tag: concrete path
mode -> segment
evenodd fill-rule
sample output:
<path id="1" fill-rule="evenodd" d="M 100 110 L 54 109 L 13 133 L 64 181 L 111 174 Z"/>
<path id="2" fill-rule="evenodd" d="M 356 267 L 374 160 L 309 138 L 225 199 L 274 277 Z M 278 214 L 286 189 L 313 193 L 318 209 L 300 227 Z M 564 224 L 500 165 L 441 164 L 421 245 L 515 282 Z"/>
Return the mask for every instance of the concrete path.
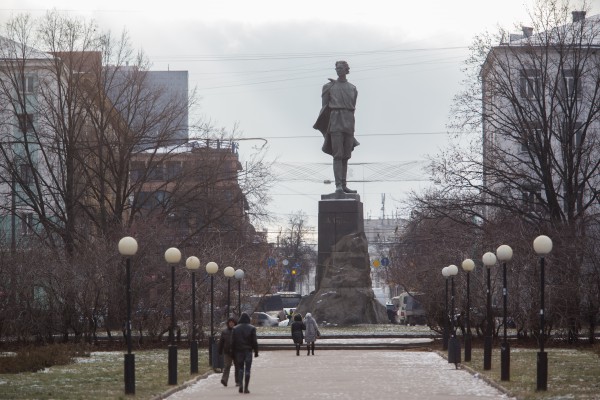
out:
<path id="1" fill-rule="evenodd" d="M 437 354 L 430 352 L 341 350 L 319 350 L 317 345 L 315 356 L 307 356 L 305 350 L 297 357 L 294 351 L 264 351 L 253 361 L 251 381 L 249 387 L 252 398 L 270 400 L 335 399 L 362 400 L 367 399 L 388 400 L 439 400 L 443 399 L 470 400 L 509 399 L 504 394 L 463 370 L 458 370 Z M 220 382 L 221 374 L 216 373 L 169 397 L 170 400 L 227 399 L 241 397 L 231 375 L 228 387 L 223 387 Z"/>

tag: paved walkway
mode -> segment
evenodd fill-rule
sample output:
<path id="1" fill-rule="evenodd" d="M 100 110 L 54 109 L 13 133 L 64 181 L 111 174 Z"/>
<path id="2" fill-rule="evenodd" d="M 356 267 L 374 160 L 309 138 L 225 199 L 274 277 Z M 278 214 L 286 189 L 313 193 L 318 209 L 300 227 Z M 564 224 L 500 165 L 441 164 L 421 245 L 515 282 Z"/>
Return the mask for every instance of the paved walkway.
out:
<path id="1" fill-rule="evenodd" d="M 307 356 L 305 350 L 297 357 L 294 351 L 263 351 L 253 362 L 251 381 L 249 387 L 252 398 L 270 400 L 334 399 L 363 400 L 367 399 L 388 400 L 439 400 L 443 399 L 462 400 L 475 400 L 508 399 L 508 397 L 478 378 L 463 370 L 456 370 L 454 366 L 434 352 L 338 350 L 319 350 L 318 343 L 314 356 Z M 231 375 L 228 387 L 223 387 L 220 382 L 221 374 L 216 373 L 169 397 L 168 400 L 228 399 L 241 397 Z"/>

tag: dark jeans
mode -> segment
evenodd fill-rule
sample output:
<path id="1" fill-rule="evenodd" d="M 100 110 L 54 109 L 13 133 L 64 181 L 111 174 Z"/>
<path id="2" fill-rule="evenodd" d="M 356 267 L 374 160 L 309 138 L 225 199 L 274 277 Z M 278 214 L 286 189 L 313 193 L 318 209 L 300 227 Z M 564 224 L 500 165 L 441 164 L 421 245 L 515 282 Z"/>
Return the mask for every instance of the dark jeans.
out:
<path id="1" fill-rule="evenodd" d="M 238 382 L 243 383 L 244 372 L 246 377 L 250 377 L 250 374 L 253 356 L 253 350 L 244 350 L 246 351 L 236 352 L 235 354 L 236 374 L 237 372 Z"/>

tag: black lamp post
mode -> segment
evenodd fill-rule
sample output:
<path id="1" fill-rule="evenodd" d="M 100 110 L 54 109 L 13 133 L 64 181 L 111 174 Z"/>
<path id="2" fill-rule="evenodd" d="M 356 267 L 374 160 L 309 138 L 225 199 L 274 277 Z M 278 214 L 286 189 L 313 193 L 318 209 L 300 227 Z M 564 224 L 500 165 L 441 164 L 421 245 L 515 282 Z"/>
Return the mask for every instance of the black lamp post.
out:
<path id="1" fill-rule="evenodd" d="M 442 274 L 445 279 L 445 307 L 444 318 L 443 335 L 442 350 L 448 350 L 448 281 L 449 273 L 446 266 L 442 270 Z"/>
<path id="2" fill-rule="evenodd" d="M 238 282 L 238 316 L 240 316 L 242 311 L 241 308 L 241 282 L 244 277 L 245 273 L 242 269 L 237 269 L 234 274 L 235 277 Z"/>
<path id="3" fill-rule="evenodd" d="M 126 328 L 127 354 L 124 355 L 124 376 L 125 394 L 135 394 L 135 354 L 132 353 L 131 330 L 131 288 L 130 265 L 130 258 L 136 254 L 138 247 L 138 245 L 135 239 L 131 237 L 123 237 L 118 244 L 119 253 L 126 258 L 126 293 L 127 315 Z"/>
<path id="4" fill-rule="evenodd" d="M 491 268 L 497 261 L 495 254 L 491 252 L 488 252 L 483 255 L 482 259 L 483 263 L 486 267 L 487 275 L 487 302 L 486 319 L 487 319 L 486 326 L 486 332 L 484 338 L 484 370 L 491 370 L 492 346 L 492 321 L 491 298 Z"/>
<path id="5" fill-rule="evenodd" d="M 168 363 L 168 385 L 177 385 L 177 365 L 178 351 L 176 343 L 175 345 L 174 332 L 176 324 L 175 321 L 175 266 L 181 261 L 181 253 L 176 247 L 168 248 L 165 253 L 165 260 L 171 267 L 171 323 L 169 329 Z"/>
<path id="6" fill-rule="evenodd" d="M 200 260 L 195 256 L 191 256 L 186 259 L 186 267 L 191 273 L 191 281 L 192 303 L 191 311 L 192 321 L 192 325 L 190 343 L 190 374 L 194 374 L 198 373 L 198 344 L 196 338 L 195 303 L 195 294 L 196 290 L 195 285 L 196 279 L 195 275 L 195 271 L 199 269 L 200 264 Z"/>
<path id="7" fill-rule="evenodd" d="M 224 269 L 224 275 L 227 279 L 227 318 L 229 318 L 231 313 L 231 300 L 230 295 L 231 287 L 230 289 L 231 283 L 231 278 L 234 277 L 235 271 L 234 267 L 229 266 Z"/>
<path id="8" fill-rule="evenodd" d="M 497 248 L 496 253 L 498 260 L 502 262 L 503 266 L 503 340 L 501 344 L 501 380 L 506 381 L 510 381 L 510 349 L 507 337 L 507 277 L 506 262 L 512 259 L 513 252 L 510 246 L 506 245 L 502 245 Z"/>
<path id="9" fill-rule="evenodd" d="M 211 297 L 210 325 L 209 350 L 209 365 L 212 366 L 213 364 L 213 347 L 215 347 L 214 338 L 214 324 L 213 320 L 214 312 L 214 276 L 218 271 L 218 267 L 217 263 L 213 262 L 209 262 L 206 266 L 206 272 L 210 275 L 211 289 L 210 288 Z"/>
<path id="10" fill-rule="evenodd" d="M 548 236 L 540 235 L 534 240 L 533 244 L 534 250 L 539 257 L 540 255 L 540 319 L 539 350 L 537 357 L 537 391 L 547 390 L 548 366 L 548 361 L 547 354 L 544 350 L 545 334 L 545 309 L 544 305 L 545 273 L 545 260 L 544 256 L 548 254 L 552 251 L 552 241 Z"/>
<path id="11" fill-rule="evenodd" d="M 470 322 L 470 273 L 475 267 L 475 262 L 471 259 L 465 259 L 462 263 L 462 267 L 466 274 L 466 279 L 467 299 L 466 322 L 466 332 L 464 340 L 465 342 L 465 354 L 464 358 L 465 362 L 470 362 L 472 353 L 472 340 Z"/>
<path id="12" fill-rule="evenodd" d="M 451 265 L 447 267 L 447 272 L 451 279 L 451 325 L 450 336 L 448 346 L 448 363 L 454 363 L 457 369 L 460 362 L 461 354 L 460 343 L 456 337 L 455 309 L 455 293 L 454 278 L 458 273 L 458 267 L 455 265 Z"/>

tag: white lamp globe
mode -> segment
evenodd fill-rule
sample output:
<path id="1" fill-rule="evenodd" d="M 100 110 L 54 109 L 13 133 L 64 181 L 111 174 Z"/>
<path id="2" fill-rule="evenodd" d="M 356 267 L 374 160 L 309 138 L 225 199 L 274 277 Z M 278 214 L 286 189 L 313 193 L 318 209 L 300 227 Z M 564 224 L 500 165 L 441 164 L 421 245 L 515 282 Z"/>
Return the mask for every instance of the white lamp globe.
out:
<path id="1" fill-rule="evenodd" d="M 174 247 L 171 247 L 165 251 L 165 255 L 164 256 L 167 263 L 171 264 L 175 264 L 180 262 L 181 258 L 181 254 L 180 250 Z"/>
<path id="2" fill-rule="evenodd" d="M 454 276 L 458 274 L 458 267 L 455 265 L 450 265 L 446 268 L 448 268 L 448 273 L 450 276 Z"/>
<path id="3" fill-rule="evenodd" d="M 225 277 L 229 278 L 233 277 L 235 273 L 235 269 L 233 267 L 229 266 L 224 269 L 224 273 Z"/>
<path id="4" fill-rule="evenodd" d="M 216 262 L 210 262 L 206 264 L 206 272 L 211 275 L 216 273 L 217 272 L 219 267 L 218 266 Z"/>
<path id="5" fill-rule="evenodd" d="M 138 249 L 138 245 L 136 240 L 133 237 L 127 236 L 121 239 L 118 244 L 118 250 L 121 255 L 126 256 L 131 256 L 135 255 Z"/>
<path id="6" fill-rule="evenodd" d="M 548 254 L 552 251 L 553 244 L 551 239 L 547 236 L 545 235 L 541 235 L 537 237 L 536 238 L 533 243 L 534 250 L 537 254 L 542 256 Z"/>
<path id="7" fill-rule="evenodd" d="M 195 256 L 191 256 L 186 259 L 186 268 L 189 270 L 194 271 L 200 268 L 200 260 Z"/>
<path id="8" fill-rule="evenodd" d="M 464 271 L 469 272 L 470 272 L 475 268 L 475 264 L 473 260 L 471 259 L 465 259 L 462 263 L 462 267 Z"/>
<path id="9" fill-rule="evenodd" d="M 489 268 L 495 264 L 496 264 L 497 259 L 495 254 L 491 252 L 487 252 L 483 255 L 482 260 L 485 266 Z"/>
<path id="10" fill-rule="evenodd" d="M 496 253 L 498 260 L 503 261 L 509 261 L 512 259 L 513 253 L 512 249 L 510 246 L 506 245 L 502 245 L 497 248 Z"/>

